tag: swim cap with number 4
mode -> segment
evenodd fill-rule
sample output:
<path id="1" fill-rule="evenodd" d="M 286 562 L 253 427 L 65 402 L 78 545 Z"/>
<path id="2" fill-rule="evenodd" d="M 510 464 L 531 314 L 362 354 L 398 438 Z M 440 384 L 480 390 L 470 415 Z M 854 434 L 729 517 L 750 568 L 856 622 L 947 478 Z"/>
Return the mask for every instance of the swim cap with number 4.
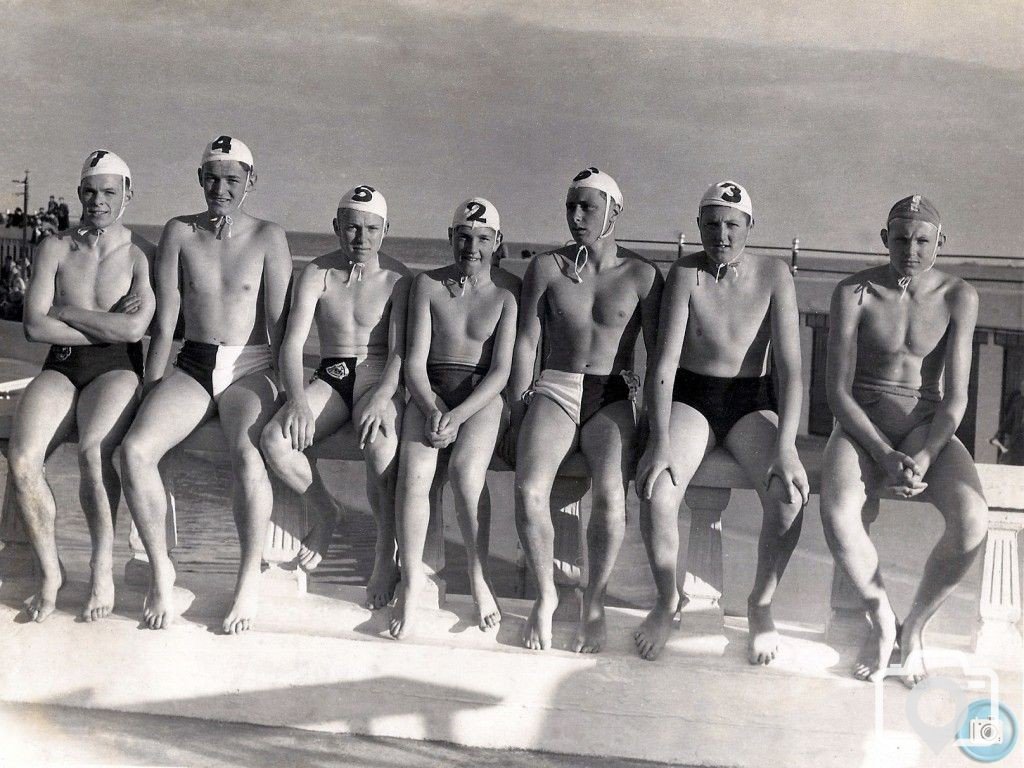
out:
<path id="1" fill-rule="evenodd" d="M 586 188 L 596 189 L 604 193 L 608 201 L 616 203 L 621 208 L 624 203 L 623 195 L 616 181 L 608 174 L 595 167 L 588 167 L 578 173 L 570 184 L 569 189 Z"/>
<path id="2" fill-rule="evenodd" d="M 501 224 L 498 212 L 493 203 L 481 197 L 473 197 L 463 202 L 456 208 L 452 222 L 452 230 L 462 225 L 471 228 L 492 228 L 496 233 L 500 231 Z"/>
<path id="3" fill-rule="evenodd" d="M 201 165 L 211 161 L 224 161 L 233 160 L 247 165 L 251 169 L 255 167 L 252 153 L 248 146 L 236 138 L 226 135 L 221 135 L 207 145 L 202 156 Z"/>
<path id="4" fill-rule="evenodd" d="M 80 180 L 90 176 L 109 174 L 123 177 L 130 185 L 131 173 L 125 161 L 117 155 L 107 150 L 102 149 L 91 152 L 86 159 L 81 171 Z"/>
<path id="5" fill-rule="evenodd" d="M 700 208 L 711 206 L 721 206 L 734 208 L 744 212 L 748 215 L 753 223 L 752 203 L 750 197 L 745 188 L 733 181 L 727 180 L 713 185 L 705 192 L 700 202 Z"/>
<path id="6" fill-rule="evenodd" d="M 387 204 L 384 195 L 373 187 L 366 185 L 360 185 L 346 192 L 339 201 L 338 210 L 347 208 L 379 215 L 386 223 L 388 214 Z"/>

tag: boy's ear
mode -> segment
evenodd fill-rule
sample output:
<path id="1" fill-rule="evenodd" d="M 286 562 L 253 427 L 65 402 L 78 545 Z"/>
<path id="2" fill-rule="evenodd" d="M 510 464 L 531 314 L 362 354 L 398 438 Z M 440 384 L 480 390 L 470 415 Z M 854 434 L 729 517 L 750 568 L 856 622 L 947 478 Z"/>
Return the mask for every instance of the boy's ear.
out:
<path id="1" fill-rule="evenodd" d="M 197 171 L 198 179 L 201 185 L 203 184 L 203 171 L 202 167 L 201 167 L 197 169 Z"/>
<path id="2" fill-rule="evenodd" d="M 453 240 L 453 229 L 454 228 L 450 227 L 447 230 L 447 237 L 449 244 L 452 244 Z"/>
<path id="3" fill-rule="evenodd" d="M 880 231 L 880 236 L 881 240 L 886 247 L 888 247 L 888 233 L 887 228 L 882 228 Z"/>

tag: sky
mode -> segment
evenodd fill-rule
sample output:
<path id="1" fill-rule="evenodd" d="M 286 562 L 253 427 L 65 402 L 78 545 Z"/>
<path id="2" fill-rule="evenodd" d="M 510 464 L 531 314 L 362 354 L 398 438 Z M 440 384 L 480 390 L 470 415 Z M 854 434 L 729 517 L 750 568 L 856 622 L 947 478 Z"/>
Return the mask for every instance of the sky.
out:
<path id="1" fill-rule="evenodd" d="M 565 188 L 576 171 L 593 164 L 617 177 L 626 203 L 616 231 L 623 238 L 695 240 L 696 204 L 707 185 L 729 178 L 747 186 L 755 205 L 755 243 L 787 244 L 797 235 L 805 247 L 879 249 L 878 233 L 891 202 L 912 192 L 930 196 L 942 212 L 951 252 L 1023 255 L 1020 216 L 1024 181 L 1024 2 L 929 2 L 611 2 L 304 2 L 200 3 L 0 2 L 0 61 L 5 76 L 0 123 L 1 209 L 17 204 L 14 179 L 30 168 L 34 206 L 53 194 L 73 198 L 81 161 L 100 146 L 123 155 L 133 170 L 136 193 L 125 220 L 151 224 L 204 207 L 195 172 L 204 144 L 221 134 L 235 135 L 253 148 L 259 179 L 247 209 L 293 230 L 328 231 L 337 200 L 347 188 L 368 183 L 387 195 L 395 235 L 443 237 L 456 203 L 476 194 L 497 204 L 509 240 L 558 243 L 568 238 L 563 211 Z"/>

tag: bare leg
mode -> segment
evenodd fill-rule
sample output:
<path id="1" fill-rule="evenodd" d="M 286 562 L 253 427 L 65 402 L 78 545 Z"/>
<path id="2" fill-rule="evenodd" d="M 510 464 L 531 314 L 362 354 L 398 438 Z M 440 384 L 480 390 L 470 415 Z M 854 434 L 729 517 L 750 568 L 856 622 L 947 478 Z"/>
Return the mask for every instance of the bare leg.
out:
<path id="1" fill-rule="evenodd" d="M 922 656 L 924 629 L 941 605 L 964 577 L 983 546 L 987 532 L 988 509 L 973 459 L 959 440 L 955 436 L 932 464 L 926 476 L 928 487 L 922 496 L 937 507 L 945 522 L 945 530 L 929 556 L 910 611 L 905 618 L 900 637 L 901 663 L 905 670 L 902 681 L 911 688 L 927 675 Z M 917 452 L 925 436 L 923 429 L 910 434 L 900 447 L 902 451 Z"/>
<path id="2" fill-rule="evenodd" d="M 764 479 L 774 455 L 777 438 L 778 415 L 769 411 L 749 413 L 738 421 L 726 437 L 725 445 L 744 470 L 756 490 L 762 506 L 763 520 L 758 545 L 758 558 L 753 588 L 748 598 L 748 661 L 752 664 L 766 665 L 772 662 L 778 653 L 780 640 L 771 612 L 774 593 L 798 542 L 803 520 L 802 500 L 798 499 L 793 503 L 780 502 L 766 493 Z"/>
<path id="3" fill-rule="evenodd" d="M 401 453 L 396 492 L 397 533 L 402 565 L 399 595 L 390 617 L 389 630 L 393 637 L 400 640 L 413 633 L 417 609 L 427 580 L 423 559 L 424 550 L 430 514 L 430 492 L 437 469 L 438 451 L 426 442 L 424 436 L 424 418 L 418 407 L 412 405 L 405 409 L 400 446 Z"/>
<path id="4" fill-rule="evenodd" d="M 57 550 L 55 531 L 56 507 L 52 491 L 45 477 L 45 459 L 65 438 L 73 426 L 77 392 L 67 377 L 53 371 L 43 371 L 27 387 L 19 403 L 11 435 L 9 455 L 9 468 L 18 506 L 23 516 L 27 533 L 41 567 L 42 573 L 38 591 L 25 602 L 26 613 L 34 622 L 42 622 L 54 611 L 57 593 L 63 584 L 63 576 Z"/>
<path id="5" fill-rule="evenodd" d="M 260 445 L 268 469 L 297 494 L 307 496 L 310 502 L 305 507 L 316 515 L 301 542 L 298 558 L 300 566 L 307 571 L 314 570 L 326 554 L 337 519 L 337 505 L 325 488 L 313 461 L 302 452 L 293 448 L 289 435 L 284 432 L 284 421 L 286 410 L 281 408 L 261 432 Z M 325 382 L 315 379 L 304 388 L 307 400 L 315 418 L 314 440 L 318 440 L 333 433 L 350 419 L 348 408 L 337 393 Z"/>
<path id="6" fill-rule="evenodd" d="M 625 534 L 626 492 L 629 477 L 635 464 L 636 434 L 632 404 L 626 400 L 607 406 L 593 416 L 581 430 L 580 447 L 587 459 L 593 480 L 592 491 L 592 511 L 587 530 L 589 577 L 583 597 L 582 616 L 571 647 L 576 653 L 598 653 L 606 643 L 605 600 L 608 583 Z"/>
<path id="7" fill-rule="evenodd" d="M 498 628 L 501 618 L 500 610 L 490 586 L 487 574 L 489 517 L 485 520 L 479 519 L 480 504 L 485 486 L 487 469 L 494 452 L 501 417 L 502 401 L 497 397 L 462 425 L 448 464 L 448 476 L 453 492 L 455 508 L 466 549 L 470 587 L 477 610 L 479 628 L 484 631 Z"/>
<path id="8" fill-rule="evenodd" d="M 392 600 L 399 577 L 397 558 L 395 500 L 398 467 L 399 425 L 403 422 L 404 403 L 401 397 L 396 395 L 392 400 L 392 408 L 389 412 L 388 419 L 372 442 L 365 445 L 366 489 L 370 508 L 375 518 L 377 528 L 373 569 L 366 588 L 366 606 L 372 610 L 383 608 Z M 365 396 L 355 406 L 357 423 L 368 400 Z"/>
<path id="9" fill-rule="evenodd" d="M 714 439 L 705 417 L 689 405 L 673 402 L 670 423 L 671 452 L 681 474 L 680 485 L 676 486 L 666 471 L 657 480 L 651 500 L 641 500 L 640 513 L 640 527 L 658 594 L 656 604 L 633 635 L 639 655 L 646 660 L 656 660 L 667 642 L 674 614 L 679 608 L 680 598 L 677 585 L 677 568 L 679 544 L 678 533 L 679 509 L 689 482 L 707 453 L 714 446 Z"/>
<path id="10" fill-rule="evenodd" d="M 541 395 L 536 395 L 530 405 L 518 436 L 515 487 L 516 519 L 518 533 L 537 584 L 538 596 L 524 630 L 524 646 L 531 649 L 544 650 L 550 648 L 552 637 L 552 618 L 559 602 L 554 580 L 554 532 L 550 509 L 551 492 L 559 467 L 575 446 L 577 429 L 571 418 L 556 403 Z"/>
<path id="11" fill-rule="evenodd" d="M 114 467 L 112 456 L 128 429 L 137 407 L 138 378 L 132 371 L 112 371 L 100 376 L 83 389 L 79 396 L 77 410 L 79 438 L 80 501 L 88 523 L 92 542 L 90 595 L 81 613 L 83 620 L 92 621 L 106 617 L 114 608 L 113 553 L 114 527 L 121 494 L 121 484 Z"/>
<path id="12" fill-rule="evenodd" d="M 143 620 L 150 629 L 167 628 L 174 619 L 173 589 L 175 578 L 175 570 L 168 554 L 165 528 L 166 494 L 157 464 L 164 456 L 214 413 L 212 400 L 202 386 L 186 374 L 173 370 L 146 397 L 122 444 L 122 481 L 126 500 L 148 556 L 152 570 L 151 585 L 144 603 Z"/>
<path id="13" fill-rule="evenodd" d="M 862 524 L 861 513 L 869 488 L 877 488 L 881 481 L 880 470 L 855 442 L 836 425 L 826 447 L 823 462 L 821 488 L 821 515 L 826 540 L 835 560 L 845 571 L 864 602 L 873 627 L 854 666 L 854 677 L 875 682 L 889 663 L 896 641 L 896 619 L 883 583 L 877 552 Z"/>
<path id="14" fill-rule="evenodd" d="M 224 430 L 233 467 L 233 513 L 240 540 L 241 554 L 237 582 L 232 605 L 222 624 L 224 633 L 234 634 L 251 629 L 258 610 L 258 591 L 264 540 L 272 512 L 272 491 L 264 460 L 257 446 L 264 428 L 273 414 L 277 391 L 267 372 L 258 372 L 238 380 L 221 394 L 218 404 L 221 424 Z"/>

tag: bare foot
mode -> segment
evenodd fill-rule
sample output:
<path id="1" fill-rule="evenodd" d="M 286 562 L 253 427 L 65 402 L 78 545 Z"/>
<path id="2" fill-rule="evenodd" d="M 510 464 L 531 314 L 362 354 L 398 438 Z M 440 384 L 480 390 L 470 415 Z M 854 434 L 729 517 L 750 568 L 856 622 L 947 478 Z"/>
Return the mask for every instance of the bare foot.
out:
<path id="1" fill-rule="evenodd" d="M 424 585 L 425 578 L 410 575 L 407 568 L 401 583 L 399 597 L 391 612 L 389 624 L 389 631 L 392 637 L 398 640 L 404 639 L 412 634 L 415 626 L 415 617 Z"/>
<path id="2" fill-rule="evenodd" d="M 490 631 L 498 628 L 501 620 L 501 613 L 489 584 L 484 581 L 479 584 L 473 584 L 471 589 L 478 616 L 478 626 L 481 631 Z"/>
<path id="3" fill-rule="evenodd" d="M 911 688 L 924 680 L 928 676 L 923 657 L 923 628 L 919 628 L 915 625 L 911 626 L 909 620 L 906 626 L 899 628 L 902 630 L 899 635 L 901 658 L 901 665 L 904 669 L 904 674 L 899 677 L 906 687 Z"/>
<path id="4" fill-rule="evenodd" d="M 400 575 L 398 566 L 393 555 L 389 556 L 377 555 L 375 559 L 373 570 L 366 586 L 366 599 L 363 606 L 371 610 L 376 610 L 384 607 L 393 599 L 396 587 L 400 579 Z"/>
<path id="5" fill-rule="evenodd" d="M 92 575 L 90 595 L 80 615 L 84 621 L 91 622 L 107 617 L 113 610 L 115 599 L 115 590 L 111 566 L 97 566 L 92 569 Z"/>
<path id="6" fill-rule="evenodd" d="M 606 641 L 607 637 L 604 606 L 602 600 L 594 600 L 589 605 L 584 601 L 583 614 L 571 645 L 571 651 L 578 653 L 599 653 Z"/>
<path id="7" fill-rule="evenodd" d="M 771 605 L 760 606 L 748 604 L 748 660 L 750 664 L 761 665 L 768 665 L 774 660 L 779 650 L 780 642 L 780 637 L 776 629 L 771 613 Z"/>
<path id="8" fill-rule="evenodd" d="M 159 629 L 168 628 L 174 619 L 174 612 L 173 591 L 176 573 L 170 558 L 165 558 L 166 562 L 152 569 L 151 586 L 145 599 L 143 609 L 143 620 L 149 629 Z"/>
<path id="9" fill-rule="evenodd" d="M 56 575 L 52 577 L 43 574 L 38 592 L 23 602 L 25 612 L 32 622 L 41 623 L 55 610 L 57 596 L 65 581 L 65 573 L 62 564 Z"/>
<path id="10" fill-rule="evenodd" d="M 260 606 L 260 595 L 258 586 L 254 580 L 250 583 L 245 585 L 239 584 L 238 589 L 235 593 L 235 602 L 231 604 L 231 609 L 224 618 L 223 630 L 225 635 L 236 635 L 242 632 L 247 632 L 253 628 L 253 623 Z"/>
<path id="11" fill-rule="evenodd" d="M 666 608 L 662 606 L 655 606 L 634 633 L 634 638 L 638 653 L 641 658 L 653 661 L 658 657 L 666 645 L 671 629 L 676 610 L 675 608 Z"/>
<path id="12" fill-rule="evenodd" d="M 303 570 L 310 572 L 316 569 L 323 559 L 327 555 L 337 521 L 337 517 L 331 513 L 313 524 L 302 540 L 297 557 L 299 565 Z"/>
<path id="13" fill-rule="evenodd" d="M 896 626 L 895 617 L 890 608 L 870 615 L 872 625 L 869 635 L 863 645 L 853 668 L 854 677 L 861 680 L 874 682 L 881 678 L 882 674 L 889 664 L 892 656 L 896 641 Z"/>
<path id="14" fill-rule="evenodd" d="M 523 637 L 524 646 L 529 649 L 536 650 L 546 650 L 551 647 L 552 637 L 552 620 L 553 614 L 558 604 L 557 594 L 553 594 L 549 597 L 541 596 L 535 602 L 529 618 L 524 628 Z"/>

